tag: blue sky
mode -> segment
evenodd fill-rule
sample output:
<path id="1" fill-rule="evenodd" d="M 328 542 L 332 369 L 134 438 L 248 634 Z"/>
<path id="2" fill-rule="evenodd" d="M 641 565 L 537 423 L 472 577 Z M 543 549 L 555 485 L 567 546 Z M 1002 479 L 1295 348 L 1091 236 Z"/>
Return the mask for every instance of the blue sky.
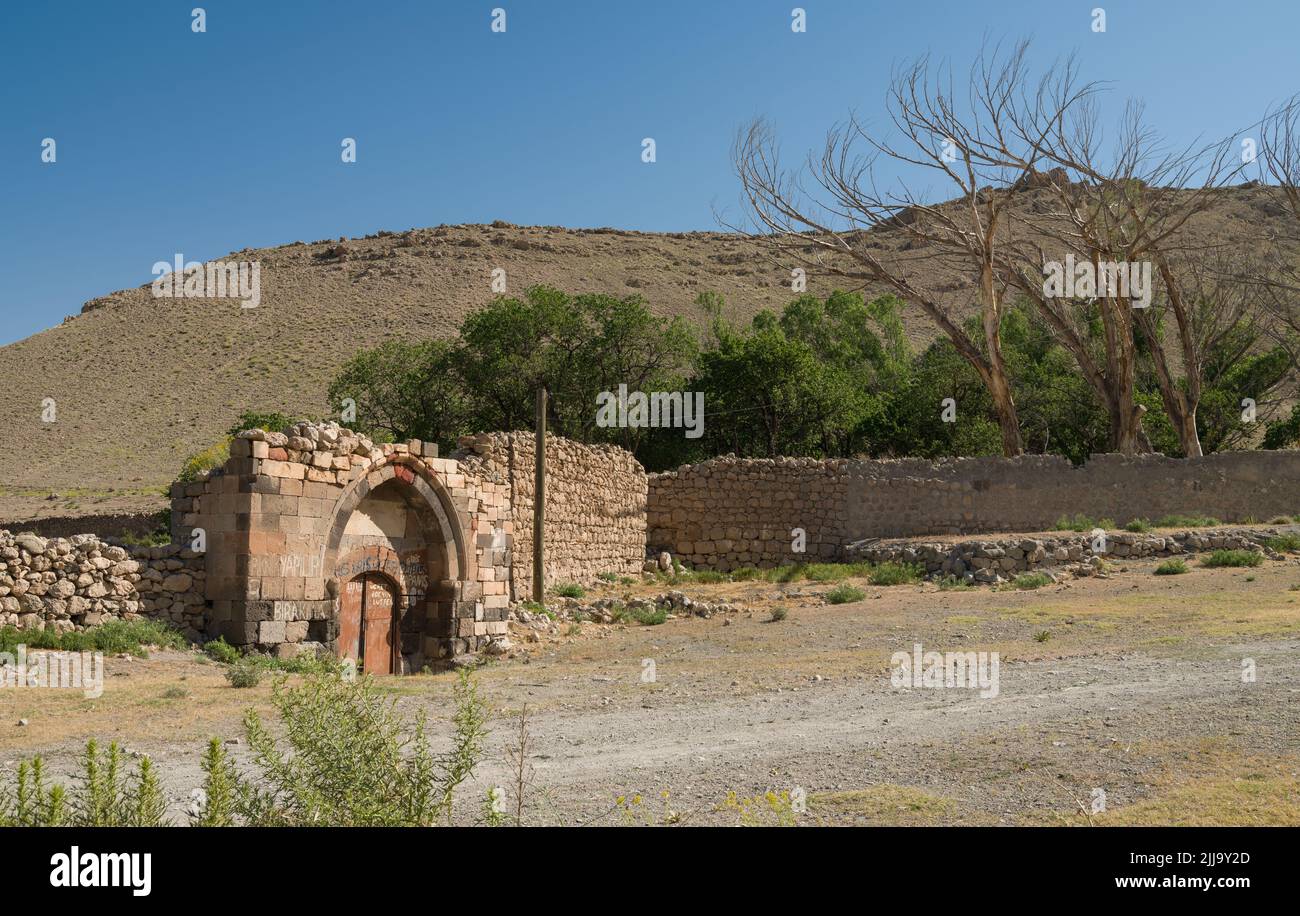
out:
<path id="1" fill-rule="evenodd" d="M 88 298 L 151 280 L 150 266 L 179 252 L 199 261 L 249 247 L 450 223 L 493 221 L 665 231 L 718 228 L 714 208 L 735 210 L 738 188 L 727 156 L 736 127 L 756 114 L 773 118 L 788 156 L 805 151 L 853 107 L 869 121 L 877 117 L 891 66 L 925 52 L 966 67 L 984 39 L 1034 38 L 1034 59 L 1042 63 L 1077 49 L 1086 78 L 1112 80 L 1114 96 L 1144 98 L 1152 122 L 1177 139 L 1227 134 L 1252 122 L 1270 104 L 1300 89 L 1300 5 L 1292 0 L 1209 0 L 925 2 L 799 0 L 604 2 L 521 0 L 386 2 L 90 0 L 0 5 L 0 344 L 61 322 Z M 339 156 L 343 137 L 357 138 L 358 162 L 345 166 Z M 192 33 L 190 10 L 201 4 L 207 13 L 207 33 Z M 507 10 L 507 31 L 496 35 L 489 28 L 494 6 Z M 657 163 L 641 162 L 641 138 L 656 139 Z M 791 32 L 791 9 L 807 10 L 807 33 Z M 1106 8 L 1107 33 L 1091 31 L 1091 9 Z M 41 141 L 56 139 L 58 162 L 41 163 Z"/>

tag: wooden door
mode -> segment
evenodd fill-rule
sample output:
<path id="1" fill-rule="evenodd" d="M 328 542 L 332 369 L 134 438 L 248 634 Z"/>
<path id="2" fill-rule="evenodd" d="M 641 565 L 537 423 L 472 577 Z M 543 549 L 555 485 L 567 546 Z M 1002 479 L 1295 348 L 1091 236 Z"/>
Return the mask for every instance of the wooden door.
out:
<path id="1" fill-rule="evenodd" d="M 341 658 L 349 658 L 357 662 L 365 672 L 378 675 L 394 673 L 394 626 L 396 602 L 396 591 L 386 578 L 372 573 L 363 573 L 345 583 L 340 606 L 339 629 L 336 654 Z"/>
<path id="2" fill-rule="evenodd" d="M 362 618 L 365 590 L 365 575 L 354 577 L 345 583 L 340 603 L 339 631 L 336 654 L 341 659 L 349 658 L 359 662 L 360 656 Z"/>
<path id="3" fill-rule="evenodd" d="M 364 672 L 371 674 L 392 674 L 394 670 L 393 662 L 394 646 L 393 633 L 394 611 L 396 604 L 396 593 L 386 579 L 376 576 L 368 576 L 365 580 L 362 621 L 362 647 Z"/>

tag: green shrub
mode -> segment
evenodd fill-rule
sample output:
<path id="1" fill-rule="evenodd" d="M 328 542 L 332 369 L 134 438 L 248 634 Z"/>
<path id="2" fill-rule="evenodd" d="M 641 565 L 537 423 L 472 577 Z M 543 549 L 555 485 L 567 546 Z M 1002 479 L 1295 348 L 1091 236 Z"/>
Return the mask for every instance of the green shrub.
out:
<path id="1" fill-rule="evenodd" d="M 691 577 L 695 583 L 710 584 L 730 581 L 729 576 L 725 573 L 713 570 L 701 570 L 693 573 Z"/>
<path id="2" fill-rule="evenodd" d="M 1200 560 L 1200 565 L 1207 567 L 1253 567 L 1258 566 L 1263 562 L 1264 558 L 1262 554 L 1247 550 L 1235 549 L 1233 550 L 1216 550 Z"/>
<path id="3" fill-rule="evenodd" d="M 553 588 L 553 593 L 558 596 L 578 599 L 585 596 L 585 590 L 579 585 L 575 583 L 564 583 Z"/>
<path id="4" fill-rule="evenodd" d="M 219 637 L 206 643 L 203 648 L 206 655 L 215 661 L 226 664 L 233 664 L 241 658 L 241 652 L 226 642 L 223 637 Z"/>
<path id="5" fill-rule="evenodd" d="M 205 776 L 201 804 L 190 815 L 191 826 L 210 827 L 225 827 L 234 826 L 235 820 L 239 782 L 234 768 L 219 740 L 212 737 L 201 764 Z"/>
<path id="6" fill-rule="evenodd" d="M 241 689 L 255 687 L 260 684 L 265 668 L 254 656 L 242 656 L 226 669 L 225 676 L 232 687 Z"/>
<path id="7" fill-rule="evenodd" d="M 794 563 L 790 564 L 784 564 L 767 571 L 766 579 L 774 583 L 786 583 L 796 581 L 802 577 L 806 566 L 802 563 Z"/>
<path id="8" fill-rule="evenodd" d="M 1187 573 L 1189 570 L 1184 560 L 1180 558 L 1174 558 L 1165 561 L 1159 564 L 1154 571 L 1154 575 L 1177 575 Z"/>
<path id="9" fill-rule="evenodd" d="M 1276 552 L 1295 552 L 1300 551 L 1300 534 L 1290 533 L 1286 533 L 1265 540 L 1266 547 Z"/>
<path id="10" fill-rule="evenodd" d="M 660 608 L 635 608 L 627 610 L 627 616 L 639 624 L 645 626 L 655 626 L 663 624 L 667 618 L 667 610 Z"/>
<path id="11" fill-rule="evenodd" d="M 885 562 L 870 568 L 869 577 L 871 584 L 879 586 L 886 586 L 915 583 L 921 578 L 922 572 L 919 566 L 912 564 L 889 562 Z"/>
<path id="12" fill-rule="evenodd" d="M 278 682 L 272 700 L 283 722 L 285 749 L 254 709 L 245 716 L 245 734 L 259 777 L 256 782 L 240 781 L 237 808 L 244 823 L 255 826 L 426 826 L 450 821 L 455 789 L 471 776 L 481 759 L 486 735 L 486 711 L 467 672 L 462 671 L 455 687 L 454 737 L 450 751 L 435 756 L 426 739 L 426 719 L 421 711 L 410 728 L 397 714 L 394 699 L 385 698 L 368 676 L 350 682 L 334 676 L 313 676 L 294 688 Z"/>
<path id="13" fill-rule="evenodd" d="M 78 652 L 83 651 L 100 651 L 106 653 L 127 653 L 142 657 L 147 655 L 147 647 L 183 648 L 187 643 L 183 635 L 169 624 L 155 620 L 142 618 L 134 620 L 111 620 L 99 626 L 84 630 L 59 633 L 50 628 L 20 630 L 10 625 L 0 628 L 0 651 L 13 653 L 19 643 L 29 648 Z"/>
<path id="14" fill-rule="evenodd" d="M 950 574 L 935 581 L 940 590 L 969 590 L 975 588 L 972 584 L 967 582 L 962 578 Z"/>
<path id="15" fill-rule="evenodd" d="M 0 786 L 0 826 L 63 826 L 86 827 L 139 826 L 151 827 L 165 826 L 165 800 L 149 757 L 140 758 L 134 776 L 128 777 L 124 774 L 121 750 L 114 741 L 102 753 L 94 739 L 87 742 L 79 782 L 71 793 L 60 784 L 46 785 L 43 760 L 39 757 L 19 763 L 13 793 L 6 786 Z"/>
<path id="16" fill-rule="evenodd" d="M 843 582 L 827 593 L 826 598 L 829 603 L 838 605 L 839 604 L 861 601 L 866 597 L 866 593 L 861 589 Z"/>
<path id="17" fill-rule="evenodd" d="M 233 437 L 223 437 L 222 439 L 186 459 L 177 478 L 179 483 L 190 483 L 199 480 L 205 472 L 221 467 L 229 459 L 229 448 Z"/>
<path id="18" fill-rule="evenodd" d="M 1142 533 L 1150 531 L 1153 527 L 1149 521 L 1145 519 L 1133 519 L 1124 525 L 1124 530 L 1129 532 Z"/>
<path id="19" fill-rule="evenodd" d="M 1182 515 L 1173 514 L 1161 517 L 1154 522 L 1155 527 L 1164 528 L 1183 528 L 1214 527 L 1222 523 L 1214 517 Z"/>
<path id="20" fill-rule="evenodd" d="M 1009 584 L 1015 589 L 1020 590 L 1030 590 L 1039 588 L 1052 583 L 1052 579 L 1044 573 L 1040 572 L 1026 572 L 1018 574 Z"/>
<path id="21" fill-rule="evenodd" d="M 235 437 L 239 432 L 249 429 L 260 429 L 270 432 L 282 432 L 296 422 L 287 415 L 277 412 L 265 412 L 249 410 L 243 412 L 227 432 L 230 437 Z"/>
<path id="22" fill-rule="evenodd" d="M 1049 640 L 1051 637 L 1050 631 L 1042 630 L 1035 633 L 1033 637 L 1036 642 L 1043 643 Z"/>
<path id="23" fill-rule="evenodd" d="M 1056 522 L 1053 530 L 1063 531 L 1086 532 L 1098 527 L 1097 523 L 1090 517 L 1082 514 L 1076 514 L 1073 516 L 1062 516 Z"/>
<path id="24" fill-rule="evenodd" d="M 751 581 L 762 577 L 762 571 L 755 567 L 751 566 L 744 566 L 732 571 L 730 577 L 733 582 L 742 582 Z"/>
<path id="25" fill-rule="evenodd" d="M 602 581 L 608 583 L 613 583 L 617 581 L 619 577 L 617 573 L 609 572 L 602 572 L 597 574 L 597 578 Z"/>

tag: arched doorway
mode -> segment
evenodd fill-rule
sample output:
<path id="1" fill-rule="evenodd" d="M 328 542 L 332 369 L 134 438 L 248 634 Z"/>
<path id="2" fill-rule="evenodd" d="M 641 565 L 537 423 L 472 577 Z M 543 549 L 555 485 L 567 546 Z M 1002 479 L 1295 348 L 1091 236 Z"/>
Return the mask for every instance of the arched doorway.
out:
<path id="1" fill-rule="evenodd" d="M 377 675 L 393 674 L 397 669 L 399 645 L 397 629 L 398 590 L 389 578 L 379 573 L 364 572 L 345 582 L 340 602 L 339 629 L 336 652 L 340 658 L 350 658 L 366 673 Z"/>
<path id="2" fill-rule="evenodd" d="M 354 657 L 371 673 L 386 670 L 399 674 L 420 670 L 425 664 L 465 650 L 460 645 L 464 630 L 473 630 L 477 596 L 463 594 L 478 583 L 467 514 L 427 469 L 396 462 L 376 469 L 354 483 L 342 494 L 329 518 L 328 537 L 322 553 L 322 566 L 333 585 L 329 587 L 335 603 L 330 619 L 320 621 L 321 641 L 331 646 L 339 657 Z M 367 609 L 376 612 L 391 598 L 392 663 L 385 669 L 377 658 L 371 661 L 359 637 Z"/>

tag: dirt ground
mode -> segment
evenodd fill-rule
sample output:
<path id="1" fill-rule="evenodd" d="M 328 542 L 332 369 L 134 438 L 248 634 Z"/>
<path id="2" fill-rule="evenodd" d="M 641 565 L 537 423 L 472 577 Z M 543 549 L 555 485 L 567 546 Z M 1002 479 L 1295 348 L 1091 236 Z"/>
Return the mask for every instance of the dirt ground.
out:
<path id="1" fill-rule="evenodd" d="M 724 583 L 683 587 L 692 597 L 738 604 L 742 610 L 709 618 L 671 619 L 658 626 L 559 623 L 530 643 L 516 631 L 517 656 L 488 662 L 475 676 L 494 716 L 487 759 L 460 798 L 460 817 L 472 822 L 486 787 L 510 782 L 505 753 L 527 703 L 532 783 L 526 820 L 531 823 L 738 823 L 742 817 L 726 798 L 757 799 L 755 820 L 779 820 L 760 799 L 769 791 L 807 798 L 801 824 L 1300 824 L 1300 562 L 1293 558 L 1252 569 L 1192 569 L 1183 576 L 1156 577 L 1149 561 L 1115 567 L 1108 578 L 1075 580 L 1034 590 L 939 590 L 934 584 L 872 587 L 860 603 L 827 605 L 828 584 Z M 8 777 L 18 760 L 40 752 L 58 773 L 70 771 L 87 737 L 114 739 L 157 762 L 178 819 L 192 789 L 200 784 L 199 756 L 208 736 L 239 739 L 244 708 L 270 709 L 268 686 L 232 689 L 218 666 L 195 652 L 157 652 L 145 659 L 107 659 L 104 695 L 91 701 L 76 691 L 0 690 L 0 764 Z M 1001 691 L 989 699 L 970 689 L 893 688 L 890 657 L 918 643 L 927 651 L 998 651 Z M 447 739 L 453 674 L 384 679 L 403 712 L 429 711 L 439 743 Z M 610 595 L 658 593 L 662 585 L 607 588 Z M 1105 793 L 1105 811 L 1091 813 L 1097 789 Z M 1243 682 L 1242 667 L 1253 661 L 1255 680 Z"/>

